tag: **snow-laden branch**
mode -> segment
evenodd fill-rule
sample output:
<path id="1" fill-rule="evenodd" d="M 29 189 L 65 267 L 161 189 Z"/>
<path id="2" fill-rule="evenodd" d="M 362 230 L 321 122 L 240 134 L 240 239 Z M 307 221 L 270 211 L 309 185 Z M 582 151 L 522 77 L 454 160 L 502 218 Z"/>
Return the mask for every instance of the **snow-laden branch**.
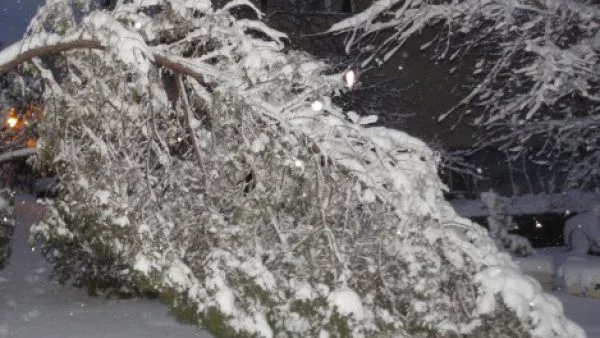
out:
<path id="1" fill-rule="evenodd" d="M 0 51 L 0 75 L 4 74 L 14 68 L 37 57 L 41 57 L 74 50 L 87 49 L 105 50 L 107 47 L 102 44 L 99 40 L 87 39 L 81 39 L 81 34 L 77 34 L 69 37 L 62 37 L 54 35 L 45 35 L 33 36 L 13 44 L 5 49 Z M 174 72 L 194 78 L 200 84 L 210 93 L 213 91 L 211 86 L 206 82 L 203 74 L 198 71 L 197 61 L 195 65 L 185 65 L 179 57 L 174 56 L 172 57 L 157 52 L 152 55 L 155 65 L 169 69 Z M 212 69 L 210 73 L 214 76 L 216 75 L 216 70 Z M 210 65 L 204 64 L 207 69 L 211 68 Z"/>
<path id="2" fill-rule="evenodd" d="M 76 49 L 102 49 L 104 48 L 99 41 L 82 38 L 81 34 L 73 35 L 65 37 L 52 34 L 39 34 L 22 40 L 15 43 L 0 51 L 0 75 L 4 74 L 19 65 L 23 63 L 27 62 L 36 57 L 40 57 L 59 53 Z"/>
<path id="3" fill-rule="evenodd" d="M 193 68 L 194 66 L 190 65 L 186 65 L 182 62 L 174 58 L 172 59 L 166 56 L 157 53 L 153 55 L 155 64 L 171 70 L 176 73 L 186 75 L 193 78 L 206 89 L 209 93 L 213 92 L 212 88 L 205 80 L 204 75 L 197 70 Z M 207 68 L 211 66 L 206 65 Z M 214 75 L 215 70 L 213 70 Z"/>

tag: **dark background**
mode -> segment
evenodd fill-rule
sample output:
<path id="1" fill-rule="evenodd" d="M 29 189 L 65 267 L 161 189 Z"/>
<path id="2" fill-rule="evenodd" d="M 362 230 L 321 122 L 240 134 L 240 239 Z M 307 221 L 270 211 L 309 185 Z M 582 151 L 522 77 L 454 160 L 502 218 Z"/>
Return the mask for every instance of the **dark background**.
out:
<path id="1" fill-rule="evenodd" d="M 0 42 L 6 46 L 19 40 L 23 35 L 31 19 L 36 13 L 38 8 L 45 0 L 0 0 Z"/>

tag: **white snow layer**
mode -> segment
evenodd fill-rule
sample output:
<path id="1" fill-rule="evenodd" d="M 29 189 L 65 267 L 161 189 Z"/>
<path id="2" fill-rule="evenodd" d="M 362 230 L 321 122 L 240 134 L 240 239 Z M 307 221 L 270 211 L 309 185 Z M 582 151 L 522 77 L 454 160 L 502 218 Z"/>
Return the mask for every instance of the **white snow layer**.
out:
<path id="1" fill-rule="evenodd" d="M 559 268 L 557 273 L 561 285 L 569 294 L 587 296 L 591 296 L 596 298 L 600 297 L 600 257 L 581 255 L 570 255 L 566 260 Z"/>
<path id="2" fill-rule="evenodd" d="M 568 219 L 565 223 L 564 230 L 564 237 L 567 242 L 567 246 L 569 246 L 583 254 L 587 253 L 591 247 L 596 247 L 600 241 L 600 211 L 596 205 L 593 210 L 580 213 Z"/>
<path id="3" fill-rule="evenodd" d="M 534 327 L 533 334 L 536 337 L 546 337 L 551 335 L 551 333 L 568 332 L 569 336 L 564 337 L 585 337 L 585 332 L 576 324 L 565 318 L 559 316 L 563 311 L 562 304 L 554 297 L 543 292 L 540 285 L 529 276 L 525 276 L 517 270 L 512 270 L 497 268 L 490 268 L 479 274 L 478 278 L 483 285 L 492 290 L 501 294 L 507 306 L 513 309 L 521 319 L 529 317 Z M 488 313 L 494 310 L 496 303 L 492 293 L 488 293 L 481 300 L 478 309 L 480 313 Z M 554 317 L 554 321 L 546 319 Z"/>
<path id="4" fill-rule="evenodd" d="M 542 255 L 534 254 L 526 257 L 514 258 L 523 272 L 535 278 L 542 286 L 546 290 L 552 290 L 554 287 L 556 266 L 552 257 L 547 255 Z"/>
<path id="5" fill-rule="evenodd" d="M 588 338 L 600 338 L 600 321 L 596 318 L 600 310 L 600 291 L 595 287 L 600 284 L 600 257 L 573 254 L 564 247 L 539 248 L 537 254 L 517 260 L 522 270 L 539 280 L 540 276 L 551 281 L 546 289 L 552 289 L 552 295 L 561 300 L 566 315 L 584 328 Z M 558 267 L 554 271 L 552 267 Z"/>
<path id="6" fill-rule="evenodd" d="M 346 287 L 344 287 L 333 291 L 329 296 L 328 300 L 336 309 L 339 314 L 343 316 L 349 315 L 353 316 L 355 320 L 360 320 L 364 318 L 364 311 L 362 303 L 359 295 L 354 291 Z"/>
<path id="7" fill-rule="evenodd" d="M 553 292 L 553 295 L 561 301 L 564 307 L 566 315 L 570 318 L 572 318 L 579 324 L 584 327 L 587 334 L 587 338 L 600 338 L 600 322 L 598 319 L 598 315 L 600 312 L 600 300 L 573 296 L 560 292 Z"/>

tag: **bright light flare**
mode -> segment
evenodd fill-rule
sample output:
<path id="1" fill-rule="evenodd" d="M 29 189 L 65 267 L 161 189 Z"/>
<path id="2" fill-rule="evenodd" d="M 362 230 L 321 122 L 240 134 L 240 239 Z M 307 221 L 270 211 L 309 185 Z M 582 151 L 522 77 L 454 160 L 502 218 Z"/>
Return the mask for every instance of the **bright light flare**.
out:
<path id="1" fill-rule="evenodd" d="M 18 119 L 14 117 L 9 117 L 6 122 L 7 125 L 11 128 L 15 128 L 18 123 Z"/>
<path id="2" fill-rule="evenodd" d="M 356 75 L 354 71 L 352 70 L 348 70 L 344 75 L 344 80 L 347 88 L 352 89 L 353 87 L 356 83 Z"/>
<path id="3" fill-rule="evenodd" d="M 543 225 L 537 220 L 535 220 L 535 227 L 539 229 L 543 227 Z"/>

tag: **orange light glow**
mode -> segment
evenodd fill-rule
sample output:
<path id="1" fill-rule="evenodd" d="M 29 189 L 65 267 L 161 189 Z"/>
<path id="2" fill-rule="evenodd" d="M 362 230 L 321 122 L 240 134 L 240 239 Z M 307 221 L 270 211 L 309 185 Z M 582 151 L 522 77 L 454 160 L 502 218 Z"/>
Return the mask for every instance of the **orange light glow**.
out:
<path id="1" fill-rule="evenodd" d="M 25 140 L 25 147 L 28 148 L 36 148 L 37 144 L 37 140 L 32 138 Z"/>
<path id="2" fill-rule="evenodd" d="M 6 142 L 13 142 L 17 144 L 21 144 L 26 147 L 33 148 L 37 146 L 37 136 L 36 127 L 37 123 L 43 119 L 44 115 L 42 105 L 32 104 L 28 104 L 18 108 L 12 107 L 7 110 L 4 115 L 0 110 L 0 116 L 5 115 L 6 121 L 5 119 L 4 126 L 0 123 L 0 139 Z"/>

